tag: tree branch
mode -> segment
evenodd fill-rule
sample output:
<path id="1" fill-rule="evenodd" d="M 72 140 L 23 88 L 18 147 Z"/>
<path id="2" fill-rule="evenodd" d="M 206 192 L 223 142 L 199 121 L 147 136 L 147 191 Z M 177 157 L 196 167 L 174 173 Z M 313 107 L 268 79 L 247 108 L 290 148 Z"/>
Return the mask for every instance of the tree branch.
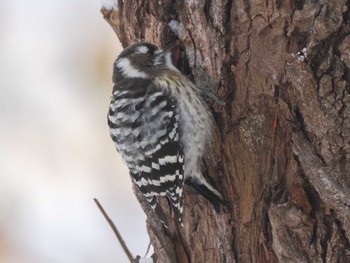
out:
<path id="1" fill-rule="evenodd" d="M 102 206 L 96 198 L 94 198 L 94 201 L 105 218 L 112 229 L 120 244 L 128 258 L 131 263 L 135 262 L 131 253 L 126 245 L 119 232 L 113 221 L 109 218 L 108 214 L 107 214 Z"/>

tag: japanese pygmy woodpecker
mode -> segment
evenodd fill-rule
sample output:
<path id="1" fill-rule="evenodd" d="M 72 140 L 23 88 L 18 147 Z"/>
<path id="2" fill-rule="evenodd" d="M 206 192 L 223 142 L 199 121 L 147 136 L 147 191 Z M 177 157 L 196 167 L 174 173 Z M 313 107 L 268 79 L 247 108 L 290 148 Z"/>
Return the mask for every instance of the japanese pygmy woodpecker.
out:
<path id="1" fill-rule="evenodd" d="M 200 193 L 213 203 L 223 201 L 223 197 L 215 188 L 210 185 L 203 175 L 205 168 L 203 161 L 204 155 L 211 152 L 210 147 L 213 135 L 214 121 L 209 108 L 201 96 L 201 90 L 197 87 L 173 65 L 170 50 L 164 51 L 151 43 L 136 43 L 123 50 L 113 65 L 113 78 L 114 86 L 108 114 L 108 123 L 111 136 L 118 151 L 129 168 L 132 181 L 136 184 L 160 219 L 165 227 L 168 227 L 168 221 L 157 200 L 159 196 L 168 198 L 173 209 L 177 221 L 182 225 L 183 203 L 182 199 L 184 182 L 186 181 Z"/>

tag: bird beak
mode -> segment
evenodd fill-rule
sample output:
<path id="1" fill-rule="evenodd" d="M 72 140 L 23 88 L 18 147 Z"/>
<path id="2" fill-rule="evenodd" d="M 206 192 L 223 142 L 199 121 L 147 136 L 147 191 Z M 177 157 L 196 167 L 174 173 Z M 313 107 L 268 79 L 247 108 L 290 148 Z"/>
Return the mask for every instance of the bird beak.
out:
<path id="1" fill-rule="evenodd" d="M 172 62 L 172 58 L 173 52 L 172 52 L 175 47 L 178 46 L 178 43 L 173 44 L 165 46 L 165 48 L 157 54 L 155 60 L 154 65 L 158 65 L 164 63 L 170 67 L 174 67 Z"/>
<path id="2" fill-rule="evenodd" d="M 165 47 L 163 52 L 164 54 L 165 55 L 166 55 L 172 52 L 172 50 L 179 44 L 175 43 L 170 44 L 169 46 L 169 44 Z"/>

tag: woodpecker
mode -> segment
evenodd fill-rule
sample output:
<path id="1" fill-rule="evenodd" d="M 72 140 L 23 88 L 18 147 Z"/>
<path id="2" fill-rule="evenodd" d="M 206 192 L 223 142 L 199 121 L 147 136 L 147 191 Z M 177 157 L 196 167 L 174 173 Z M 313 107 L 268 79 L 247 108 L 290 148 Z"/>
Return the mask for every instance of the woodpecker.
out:
<path id="1" fill-rule="evenodd" d="M 204 157 L 211 152 L 210 147 L 213 135 L 214 122 L 213 117 L 208 106 L 201 96 L 201 90 L 197 87 L 173 65 L 171 57 L 171 50 L 164 51 L 153 44 L 143 42 L 131 45 L 122 51 L 113 65 L 113 92 L 108 113 L 108 122 L 110 135 L 118 151 L 129 169 L 132 180 L 140 190 L 165 227 L 168 227 L 168 221 L 157 200 L 160 197 L 168 197 L 177 222 L 182 226 L 183 200 L 182 202 L 183 186 L 185 181 L 192 186 L 201 194 L 214 204 L 224 201 L 222 195 L 202 176 L 205 171 Z"/>

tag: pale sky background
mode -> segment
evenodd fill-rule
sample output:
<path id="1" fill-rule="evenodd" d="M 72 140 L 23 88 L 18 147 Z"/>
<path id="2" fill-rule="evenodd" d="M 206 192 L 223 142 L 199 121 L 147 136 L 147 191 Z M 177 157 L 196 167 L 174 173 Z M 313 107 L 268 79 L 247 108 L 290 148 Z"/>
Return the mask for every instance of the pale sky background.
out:
<path id="1" fill-rule="evenodd" d="M 0 0 L 0 263 L 63 263 L 128 262 L 111 230 L 93 202 L 94 197 L 98 198 L 119 229 L 134 256 L 144 254 L 149 241 L 145 226 L 145 216 L 133 194 L 129 176 L 116 151 L 108 133 L 106 118 L 112 87 L 111 78 L 111 65 L 120 51 L 117 38 L 100 13 L 100 0 L 62 0 L 58 1 L 38 0 L 18 0 L 12 1 Z"/>

